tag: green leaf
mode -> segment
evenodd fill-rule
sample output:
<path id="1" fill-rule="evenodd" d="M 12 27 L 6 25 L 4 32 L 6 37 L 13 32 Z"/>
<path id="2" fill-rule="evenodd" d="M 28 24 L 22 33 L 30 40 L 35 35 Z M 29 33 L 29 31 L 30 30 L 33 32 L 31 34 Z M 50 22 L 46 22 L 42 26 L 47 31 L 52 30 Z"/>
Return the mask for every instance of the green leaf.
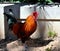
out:
<path id="1" fill-rule="evenodd" d="M 49 48 L 47 48 L 46 51 L 51 51 L 51 49 Z"/>
<path id="2" fill-rule="evenodd" d="M 57 36 L 55 31 L 49 31 L 48 34 L 49 37 L 53 37 L 53 39 L 56 35 Z"/>
<path id="3" fill-rule="evenodd" d="M 46 2 L 52 3 L 52 0 L 46 0 Z"/>

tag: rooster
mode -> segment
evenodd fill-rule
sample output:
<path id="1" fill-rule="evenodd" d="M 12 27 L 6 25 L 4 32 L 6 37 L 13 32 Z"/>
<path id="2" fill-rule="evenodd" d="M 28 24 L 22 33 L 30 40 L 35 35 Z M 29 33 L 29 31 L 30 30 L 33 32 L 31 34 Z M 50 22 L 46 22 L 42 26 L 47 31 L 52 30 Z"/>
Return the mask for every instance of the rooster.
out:
<path id="1" fill-rule="evenodd" d="M 12 30 L 15 36 L 16 34 L 17 38 L 20 38 L 23 44 L 24 42 L 25 44 L 25 40 L 26 41 L 30 38 L 30 34 L 31 36 L 33 32 L 34 33 L 37 27 L 37 19 L 38 15 L 37 12 L 34 12 L 30 15 L 29 15 L 24 23 L 20 22 L 16 22 L 18 21 L 15 19 L 16 18 L 11 18 L 15 20 L 17 21 L 15 21 L 13 22 L 15 23 L 10 24 L 10 25 L 11 32 Z M 9 16 L 12 17 L 11 15 L 4 13 L 4 16 L 5 14 L 8 18 Z M 10 19 L 10 18 L 9 17 L 9 19 Z"/>

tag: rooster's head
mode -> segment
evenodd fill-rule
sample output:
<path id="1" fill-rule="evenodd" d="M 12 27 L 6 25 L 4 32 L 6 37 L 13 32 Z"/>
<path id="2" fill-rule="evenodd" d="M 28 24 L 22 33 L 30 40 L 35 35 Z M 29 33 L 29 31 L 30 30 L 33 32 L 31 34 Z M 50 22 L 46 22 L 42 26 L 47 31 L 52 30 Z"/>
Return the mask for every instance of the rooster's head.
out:
<path id="1" fill-rule="evenodd" d="M 34 11 L 36 12 L 33 12 L 34 19 L 37 20 L 38 14 L 38 12 Z"/>

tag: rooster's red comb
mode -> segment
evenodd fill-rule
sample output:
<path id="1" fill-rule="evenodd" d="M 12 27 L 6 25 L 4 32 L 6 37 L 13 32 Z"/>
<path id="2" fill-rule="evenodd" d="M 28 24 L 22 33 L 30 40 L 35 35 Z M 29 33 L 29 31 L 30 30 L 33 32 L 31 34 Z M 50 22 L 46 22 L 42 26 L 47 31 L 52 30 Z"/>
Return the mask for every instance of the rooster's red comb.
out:
<path id="1" fill-rule="evenodd" d="M 38 12 L 34 11 L 33 13 L 33 17 L 34 15 L 36 19 L 38 16 Z"/>

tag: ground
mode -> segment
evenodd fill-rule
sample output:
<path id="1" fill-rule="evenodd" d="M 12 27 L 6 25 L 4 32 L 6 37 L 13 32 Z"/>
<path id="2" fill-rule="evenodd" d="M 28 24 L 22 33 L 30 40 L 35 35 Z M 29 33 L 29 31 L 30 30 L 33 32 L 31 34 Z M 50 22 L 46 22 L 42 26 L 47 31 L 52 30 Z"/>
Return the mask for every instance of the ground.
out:
<path id="1" fill-rule="evenodd" d="M 49 43 L 48 40 L 47 41 L 42 41 L 42 42 L 44 42 L 44 43 L 41 43 L 41 41 L 38 42 L 37 40 L 29 40 L 28 42 L 29 42 L 29 44 L 27 44 L 29 47 L 27 48 L 27 51 L 47 51 L 46 49 L 50 49 L 51 51 L 60 51 L 59 49 L 60 49 L 60 45 L 59 44 L 60 42 L 59 41 L 60 38 L 59 37 L 56 37 L 53 41 L 50 41 Z M 7 46 L 0 49 L 0 51 L 24 51 L 25 50 L 25 47 L 22 45 L 21 41 L 15 40 L 15 41 L 11 42 L 6 45 Z M 37 41 L 37 42 L 36 41 Z M 27 42 L 26 42 L 27 43 Z M 47 42 L 48 42 L 48 43 Z M 44 45 L 43 45 L 44 44 Z"/>

